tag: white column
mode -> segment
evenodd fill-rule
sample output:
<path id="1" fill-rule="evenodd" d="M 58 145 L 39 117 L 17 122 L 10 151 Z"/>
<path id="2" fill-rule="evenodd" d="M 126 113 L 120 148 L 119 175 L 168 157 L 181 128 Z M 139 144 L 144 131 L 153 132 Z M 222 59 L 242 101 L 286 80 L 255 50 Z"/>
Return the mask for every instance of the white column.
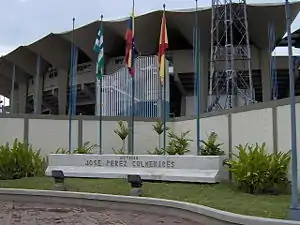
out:
<path id="1" fill-rule="evenodd" d="M 16 68 L 15 64 L 13 64 L 12 69 L 12 81 L 11 86 L 10 101 L 11 102 L 10 107 L 10 113 L 12 114 L 16 113 L 16 110 L 14 102 L 15 102 L 15 80 L 16 72 Z"/>
<path id="2" fill-rule="evenodd" d="M 41 114 L 42 106 L 42 97 L 43 93 L 42 86 L 42 78 L 40 69 L 41 57 L 39 56 L 37 56 L 36 67 L 36 73 L 34 79 L 34 114 Z"/>
<path id="3" fill-rule="evenodd" d="M 17 90 L 18 98 L 18 113 L 22 114 L 26 113 L 26 108 L 27 98 L 28 88 L 27 81 L 23 82 L 18 84 L 18 92 Z"/>

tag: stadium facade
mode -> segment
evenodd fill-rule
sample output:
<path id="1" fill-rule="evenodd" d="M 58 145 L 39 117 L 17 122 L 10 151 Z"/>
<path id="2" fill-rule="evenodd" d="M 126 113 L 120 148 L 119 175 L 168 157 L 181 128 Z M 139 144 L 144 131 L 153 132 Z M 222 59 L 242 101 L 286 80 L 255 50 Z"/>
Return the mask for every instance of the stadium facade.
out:
<path id="1" fill-rule="evenodd" d="M 76 46 L 77 66 L 77 88 L 76 113 L 84 115 L 94 115 L 96 107 L 103 107 L 103 115 L 109 116 L 126 115 L 130 112 L 130 91 L 131 87 L 130 78 L 124 65 L 125 45 L 124 38 L 128 19 L 104 22 L 105 74 L 103 78 L 102 94 L 103 100 L 100 106 L 96 104 L 96 89 L 97 83 L 95 75 L 97 56 L 92 50 L 100 24 L 99 20 L 74 30 L 72 39 L 72 32 L 52 33 L 27 46 L 21 46 L 0 59 L 0 94 L 10 98 L 11 102 L 10 113 L 14 114 L 18 113 L 53 114 L 66 115 L 68 110 L 69 79 L 70 69 L 70 56 L 72 43 Z M 167 55 L 169 71 L 167 80 L 168 90 L 165 98 L 169 105 L 169 116 L 187 116 L 195 114 L 195 78 L 194 74 L 193 31 L 196 11 L 192 10 L 166 11 L 169 46 Z M 259 102 L 272 100 L 272 75 L 271 56 L 269 46 L 268 26 L 272 21 L 275 31 L 275 42 L 279 43 L 286 29 L 284 4 L 247 4 L 247 16 L 251 56 L 251 68 L 255 101 Z M 157 117 L 159 113 L 158 101 L 160 90 L 159 78 L 157 70 L 157 57 L 162 11 L 155 11 L 135 18 L 135 34 L 136 46 L 139 56 L 135 63 L 136 71 L 136 87 L 135 92 L 136 116 Z M 212 12 L 211 8 L 203 8 L 198 11 L 200 34 L 200 54 L 201 96 L 199 100 L 201 104 L 201 111 L 205 112 L 208 106 L 209 79 L 210 71 Z M 278 98 L 287 98 L 289 93 L 288 66 L 288 57 L 276 57 L 276 67 L 278 91 Z M 291 16 L 294 20 L 300 9 L 300 2 L 291 4 Z M 300 96 L 300 78 L 296 69 L 296 94 Z M 247 67 L 242 62 L 235 65 L 236 69 L 242 71 Z"/>

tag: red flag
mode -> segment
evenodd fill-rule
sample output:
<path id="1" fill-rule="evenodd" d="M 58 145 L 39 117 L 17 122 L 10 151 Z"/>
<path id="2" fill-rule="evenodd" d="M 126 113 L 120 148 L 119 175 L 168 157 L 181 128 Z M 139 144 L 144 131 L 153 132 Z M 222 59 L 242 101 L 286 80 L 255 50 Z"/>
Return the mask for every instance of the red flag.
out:
<path id="1" fill-rule="evenodd" d="M 135 50 L 134 31 L 134 7 L 132 10 L 132 15 L 131 15 L 128 23 L 128 27 L 126 33 L 125 40 L 126 38 L 126 54 L 125 59 L 126 65 L 131 76 L 135 75 L 134 74 L 134 66 Z"/>
<path id="2" fill-rule="evenodd" d="M 162 18 L 160 35 L 159 48 L 158 56 L 159 66 L 159 72 L 162 84 L 163 84 L 165 77 L 165 57 L 166 51 L 168 47 L 168 39 L 166 21 L 165 12 L 164 10 Z"/>

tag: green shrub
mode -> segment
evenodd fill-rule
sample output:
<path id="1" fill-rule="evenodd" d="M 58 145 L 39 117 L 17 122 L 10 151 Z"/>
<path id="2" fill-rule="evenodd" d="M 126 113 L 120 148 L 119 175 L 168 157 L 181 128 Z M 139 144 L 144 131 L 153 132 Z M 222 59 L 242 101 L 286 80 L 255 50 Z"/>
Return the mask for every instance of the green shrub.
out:
<path id="1" fill-rule="evenodd" d="M 161 148 L 156 147 L 153 151 L 148 151 L 148 154 L 151 155 L 164 155 L 164 150 L 165 149 Z"/>
<path id="2" fill-rule="evenodd" d="M 69 150 L 65 148 L 58 148 L 55 153 L 56 154 L 68 154 L 69 152 Z"/>
<path id="3" fill-rule="evenodd" d="M 121 149 L 125 151 L 126 139 L 129 134 L 129 130 L 128 127 L 125 126 L 124 122 L 120 120 L 117 124 L 118 124 L 118 128 L 114 130 L 114 133 L 119 136 L 122 141 L 122 147 Z"/>
<path id="4" fill-rule="evenodd" d="M 74 149 L 73 154 L 92 154 L 94 153 L 94 149 L 98 146 L 95 144 L 90 144 L 90 142 L 88 141 L 84 143 L 82 147 L 77 147 L 79 148 Z M 65 148 L 58 148 L 55 153 L 58 154 L 69 154 L 69 150 Z"/>
<path id="5" fill-rule="evenodd" d="M 32 146 L 18 141 L 16 138 L 12 146 L 11 147 L 8 143 L 0 146 L 0 179 L 17 179 L 25 177 L 43 176 L 47 165 L 46 159 L 40 155 L 40 150 L 36 151 L 33 150 Z"/>
<path id="6" fill-rule="evenodd" d="M 164 128 L 164 124 L 163 121 L 159 120 L 158 120 L 155 125 L 151 125 L 153 126 L 153 130 L 157 133 L 159 141 L 158 139 L 158 148 L 154 150 L 153 154 L 154 152 L 155 154 L 153 155 L 159 155 L 156 153 L 160 153 L 158 154 L 162 153 L 160 152 L 162 150 L 158 150 L 161 149 L 161 134 L 165 133 L 163 132 L 165 131 L 163 130 L 168 131 L 170 128 L 166 126 L 165 130 Z M 164 154 L 164 152 L 163 150 L 162 154 Z M 158 151 L 156 151 L 157 149 Z"/>
<path id="7" fill-rule="evenodd" d="M 257 144 L 255 145 L 250 145 L 246 144 L 245 146 L 240 145 L 235 148 L 240 152 L 237 154 L 232 153 L 233 159 L 227 161 L 226 164 L 228 166 L 228 170 L 232 173 L 233 177 L 239 188 L 248 193 L 257 194 L 262 193 L 266 193 L 277 194 L 287 192 L 290 188 L 290 184 L 288 180 L 288 172 L 290 160 L 291 159 L 290 152 L 284 153 L 281 152 L 276 154 L 274 153 L 267 153 L 265 142 L 261 146 Z"/>
<path id="8" fill-rule="evenodd" d="M 201 155 L 223 155 L 225 154 L 223 150 L 219 147 L 223 145 L 223 143 L 217 143 L 218 139 L 218 136 L 216 132 L 211 132 L 206 141 L 202 140 L 200 142 L 202 143 L 201 148 Z"/>
<path id="9" fill-rule="evenodd" d="M 115 155 L 122 155 L 126 154 L 126 152 L 124 148 L 123 148 L 118 149 L 112 148 Z"/>
<path id="10" fill-rule="evenodd" d="M 92 154 L 94 153 L 94 149 L 98 146 L 95 144 L 90 144 L 90 142 L 88 141 L 84 143 L 82 147 L 79 147 L 74 150 L 74 154 Z"/>
<path id="11" fill-rule="evenodd" d="M 178 135 L 173 132 L 169 132 L 168 134 L 168 138 L 169 136 L 170 140 L 167 147 L 166 148 L 166 153 L 170 155 L 183 155 L 189 152 L 190 150 L 188 149 L 189 145 L 192 140 L 186 137 L 190 131 L 185 131 L 187 132 L 183 132 L 179 135 Z"/>

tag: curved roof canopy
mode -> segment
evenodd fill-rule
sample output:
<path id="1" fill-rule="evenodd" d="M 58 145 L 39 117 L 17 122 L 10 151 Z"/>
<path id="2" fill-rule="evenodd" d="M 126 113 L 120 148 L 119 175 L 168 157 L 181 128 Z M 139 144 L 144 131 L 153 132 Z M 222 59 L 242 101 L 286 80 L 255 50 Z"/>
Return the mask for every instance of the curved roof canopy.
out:
<path id="1" fill-rule="evenodd" d="M 43 38 L 27 46 L 23 46 L 4 56 L 4 63 L 16 64 L 21 69 L 30 75 L 35 75 L 35 70 L 36 56 L 40 55 L 45 63 L 53 65 L 57 68 L 67 70 L 69 66 L 70 47 L 72 42 L 79 48 L 81 53 L 92 60 L 96 60 L 96 54 L 92 51 L 97 32 L 100 26 L 100 21 L 95 21 L 75 30 L 72 38 L 72 31 L 55 34 L 51 33 Z M 247 4 L 248 19 L 248 23 L 250 38 L 250 42 L 260 48 L 268 48 L 268 26 L 270 21 L 273 21 L 275 26 L 276 40 L 280 40 L 285 33 L 286 28 L 285 17 L 285 8 L 284 4 Z M 193 42 L 193 29 L 195 18 L 195 10 L 182 10 L 180 11 L 167 11 L 166 13 L 169 38 L 169 50 L 175 50 L 192 48 Z M 143 55 L 156 54 L 158 47 L 162 11 L 155 11 L 150 13 L 136 17 L 135 24 L 135 38 L 138 51 Z M 124 55 L 125 49 L 125 43 L 124 38 L 126 30 L 128 18 L 125 19 L 112 21 L 104 21 L 104 36 L 105 52 L 106 56 L 111 57 Z M 211 8 L 203 8 L 198 11 L 199 22 L 201 37 L 201 48 L 208 51 L 210 46 L 211 22 Z M 300 2 L 295 3 L 291 3 L 291 16 L 293 20 L 298 14 L 300 7 Z M 6 73 L 5 76 L 10 77 L 7 71 L 2 71 L 0 66 L 0 74 Z"/>

